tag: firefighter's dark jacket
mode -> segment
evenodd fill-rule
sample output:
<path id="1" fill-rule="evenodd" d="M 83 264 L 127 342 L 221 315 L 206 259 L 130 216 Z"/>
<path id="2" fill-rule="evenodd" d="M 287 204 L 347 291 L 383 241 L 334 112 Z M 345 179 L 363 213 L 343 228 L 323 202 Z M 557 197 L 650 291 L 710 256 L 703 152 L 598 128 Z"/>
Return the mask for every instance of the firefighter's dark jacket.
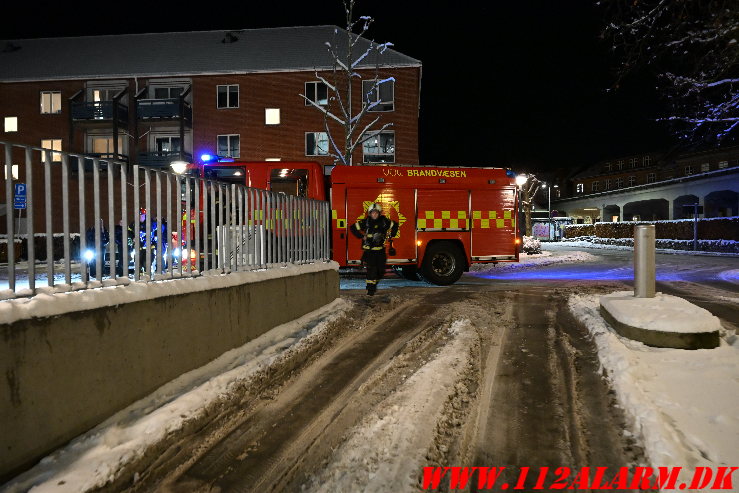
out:
<path id="1" fill-rule="evenodd" d="M 350 229 L 353 235 L 362 239 L 362 248 L 365 250 L 384 250 L 385 241 L 396 236 L 398 229 L 398 224 L 383 215 L 381 215 L 375 220 L 368 216 L 355 222 Z"/>

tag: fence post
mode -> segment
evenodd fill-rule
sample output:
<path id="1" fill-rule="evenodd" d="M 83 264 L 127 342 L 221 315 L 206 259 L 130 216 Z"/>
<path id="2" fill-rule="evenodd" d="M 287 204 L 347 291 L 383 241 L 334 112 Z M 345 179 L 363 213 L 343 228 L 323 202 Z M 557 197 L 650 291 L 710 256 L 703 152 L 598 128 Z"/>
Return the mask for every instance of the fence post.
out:
<path id="1" fill-rule="evenodd" d="M 656 275 L 655 252 L 655 225 L 636 225 L 634 235 L 634 296 L 640 298 L 651 298 L 655 297 L 655 281 Z"/>

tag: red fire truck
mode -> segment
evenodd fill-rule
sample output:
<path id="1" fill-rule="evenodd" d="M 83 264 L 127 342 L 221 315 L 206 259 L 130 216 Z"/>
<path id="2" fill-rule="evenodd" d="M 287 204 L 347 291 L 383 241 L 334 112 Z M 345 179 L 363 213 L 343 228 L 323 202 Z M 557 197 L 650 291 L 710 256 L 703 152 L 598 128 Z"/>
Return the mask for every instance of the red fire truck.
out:
<path id="1" fill-rule="evenodd" d="M 348 231 L 352 224 L 364 217 L 368 206 L 374 202 L 382 204 L 383 214 L 399 224 L 397 236 L 393 239 L 394 255 L 388 256 L 387 262 L 407 278 L 415 277 L 417 272 L 429 282 L 441 285 L 453 284 L 474 263 L 518 261 L 518 239 L 516 226 L 518 199 L 514 173 L 500 168 L 475 168 L 389 165 L 335 166 L 328 176 L 320 164 L 313 162 L 218 162 L 202 165 L 200 169 L 201 176 L 297 196 L 330 201 L 332 213 L 331 226 L 332 258 L 344 267 L 361 266 L 361 243 Z"/>

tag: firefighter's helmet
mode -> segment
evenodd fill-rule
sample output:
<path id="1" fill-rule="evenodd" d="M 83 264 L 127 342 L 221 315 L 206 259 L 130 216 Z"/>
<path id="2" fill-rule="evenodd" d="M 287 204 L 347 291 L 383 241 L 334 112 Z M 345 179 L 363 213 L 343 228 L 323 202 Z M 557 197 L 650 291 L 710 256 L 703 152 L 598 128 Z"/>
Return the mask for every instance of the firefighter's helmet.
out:
<path id="1" fill-rule="evenodd" d="M 373 203 L 368 207 L 367 212 L 368 216 L 372 211 L 376 211 L 381 214 L 382 212 L 382 208 L 380 204 L 378 203 Z"/>

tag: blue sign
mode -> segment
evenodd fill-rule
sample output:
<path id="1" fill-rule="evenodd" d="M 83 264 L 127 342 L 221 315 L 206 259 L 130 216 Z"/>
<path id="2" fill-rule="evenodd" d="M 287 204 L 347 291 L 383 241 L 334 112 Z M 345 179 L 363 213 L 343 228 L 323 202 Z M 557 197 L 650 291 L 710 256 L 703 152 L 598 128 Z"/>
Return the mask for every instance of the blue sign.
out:
<path id="1" fill-rule="evenodd" d="M 14 208 L 17 209 L 26 209 L 26 183 L 16 183 L 15 185 Z"/>

